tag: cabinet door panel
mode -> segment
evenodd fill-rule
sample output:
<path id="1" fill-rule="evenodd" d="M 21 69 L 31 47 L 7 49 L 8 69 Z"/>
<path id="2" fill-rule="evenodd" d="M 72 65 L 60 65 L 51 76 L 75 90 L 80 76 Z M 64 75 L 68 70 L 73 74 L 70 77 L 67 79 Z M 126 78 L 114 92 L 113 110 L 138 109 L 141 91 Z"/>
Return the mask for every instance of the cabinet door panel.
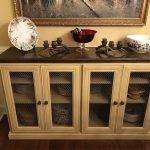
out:
<path id="1" fill-rule="evenodd" d="M 53 65 L 43 66 L 42 68 L 43 76 L 44 90 L 45 88 L 44 93 L 45 103 L 47 100 L 48 104 L 45 107 L 45 113 L 47 114 L 45 118 L 47 122 L 46 125 L 47 130 L 51 132 L 78 132 L 80 128 L 80 121 L 79 117 L 80 113 L 80 93 L 81 89 L 80 84 L 81 86 L 80 66 L 78 65 L 72 65 L 66 64 L 68 65 L 56 64 L 58 65 Z"/>
<path id="2" fill-rule="evenodd" d="M 118 98 L 120 83 L 121 75 L 121 71 L 122 67 L 118 65 L 107 65 L 101 64 L 99 65 L 84 65 L 83 70 L 83 89 L 82 94 L 83 92 L 82 111 L 82 121 L 83 119 L 82 126 L 82 131 L 86 133 L 113 133 L 115 125 L 116 114 L 117 110 Z"/>
<path id="3" fill-rule="evenodd" d="M 42 109 L 40 105 L 36 105 L 38 104 L 38 100 L 42 100 L 40 81 L 40 77 L 39 72 L 40 72 L 40 68 L 38 65 L 37 67 L 27 66 L 21 65 L 23 66 L 13 66 L 9 65 L 11 66 L 6 66 L 2 68 L 2 76 L 4 88 L 10 119 L 12 125 L 13 131 L 17 132 L 24 131 L 37 131 L 42 130 Z"/>
<path id="4" fill-rule="evenodd" d="M 149 116 L 150 110 L 150 67 L 147 65 L 126 65 L 124 69 L 124 75 L 122 79 L 122 86 L 120 98 L 120 105 L 118 111 L 118 120 L 117 131 L 125 133 L 130 133 L 147 132 L 150 125 L 150 114 Z"/>

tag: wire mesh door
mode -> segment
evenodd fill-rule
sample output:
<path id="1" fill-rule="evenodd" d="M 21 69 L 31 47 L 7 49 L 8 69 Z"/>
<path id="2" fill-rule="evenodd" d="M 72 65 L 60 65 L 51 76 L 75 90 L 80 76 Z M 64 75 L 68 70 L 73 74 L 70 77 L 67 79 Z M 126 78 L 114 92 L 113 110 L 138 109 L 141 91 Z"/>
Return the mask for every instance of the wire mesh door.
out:
<path id="1" fill-rule="evenodd" d="M 55 127 L 70 127 L 73 125 L 72 118 L 72 94 L 73 96 L 72 89 L 72 73 L 70 72 L 51 72 L 50 74 L 49 72 L 50 82 L 51 98 L 52 122 L 52 126 Z"/>
<path id="2" fill-rule="evenodd" d="M 126 101 L 121 101 L 120 104 L 121 106 L 119 107 L 124 107 L 124 111 L 122 114 L 122 119 L 123 117 L 121 128 L 123 130 L 133 132 L 146 132 L 148 123 L 149 125 L 150 118 L 148 117 L 150 112 L 149 113 L 150 101 L 149 103 L 150 97 L 150 72 L 146 71 L 142 72 L 143 71 L 139 71 L 133 72 L 135 71 L 129 71 L 129 82 L 127 87 L 127 91 L 125 97 Z"/>
<path id="3" fill-rule="evenodd" d="M 12 88 L 14 100 L 16 111 L 18 123 L 19 128 L 20 127 L 30 126 L 37 127 L 38 125 L 38 121 L 36 107 L 35 93 L 34 88 L 34 84 L 32 72 L 10 72 L 10 77 Z"/>
<path id="4" fill-rule="evenodd" d="M 110 72 L 93 72 L 91 73 L 90 84 L 90 94 L 89 111 L 89 127 L 107 127 L 109 126 L 111 103 L 111 97 L 112 93 L 113 81 L 114 73 Z"/>

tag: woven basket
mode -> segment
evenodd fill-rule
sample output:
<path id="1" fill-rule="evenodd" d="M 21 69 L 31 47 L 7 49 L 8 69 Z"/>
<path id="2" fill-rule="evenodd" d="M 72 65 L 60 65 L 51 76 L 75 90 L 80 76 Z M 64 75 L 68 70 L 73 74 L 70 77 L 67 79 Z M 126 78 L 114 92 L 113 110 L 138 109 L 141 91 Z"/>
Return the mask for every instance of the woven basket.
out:
<path id="1" fill-rule="evenodd" d="M 32 95 L 33 98 L 34 92 L 34 86 L 33 85 L 23 84 L 18 84 L 20 85 L 17 84 L 12 86 L 14 87 L 13 88 L 14 92 L 21 94 L 28 95 Z"/>
<path id="2" fill-rule="evenodd" d="M 71 125 L 72 123 L 72 108 L 70 104 L 53 104 L 52 107 L 52 117 L 53 123 L 59 124 L 62 125 Z"/>
<path id="3" fill-rule="evenodd" d="M 58 94 L 63 96 L 70 97 L 72 96 L 72 86 L 68 85 L 57 85 L 56 88 L 56 90 Z"/>
<path id="4" fill-rule="evenodd" d="M 18 122 L 23 126 L 38 126 L 38 122 L 37 118 L 36 109 L 34 106 L 30 105 L 19 105 L 15 107 L 17 108 L 16 109 L 18 120 Z"/>

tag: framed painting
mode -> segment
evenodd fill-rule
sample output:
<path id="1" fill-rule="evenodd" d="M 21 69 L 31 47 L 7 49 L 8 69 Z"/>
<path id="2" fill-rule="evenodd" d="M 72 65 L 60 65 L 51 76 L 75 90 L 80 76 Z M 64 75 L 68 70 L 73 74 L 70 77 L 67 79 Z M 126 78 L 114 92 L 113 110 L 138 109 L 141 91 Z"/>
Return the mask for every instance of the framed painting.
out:
<path id="1" fill-rule="evenodd" d="M 37 25 L 56 25 L 60 26 L 65 25 L 120 25 L 145 25 L 146 23 L 147 16 L 149 4 L 149 0 L 13 0 L 14 2 L 16 16 L 22 16 L 27 17 L 33 20 L 36 24 Z"/>

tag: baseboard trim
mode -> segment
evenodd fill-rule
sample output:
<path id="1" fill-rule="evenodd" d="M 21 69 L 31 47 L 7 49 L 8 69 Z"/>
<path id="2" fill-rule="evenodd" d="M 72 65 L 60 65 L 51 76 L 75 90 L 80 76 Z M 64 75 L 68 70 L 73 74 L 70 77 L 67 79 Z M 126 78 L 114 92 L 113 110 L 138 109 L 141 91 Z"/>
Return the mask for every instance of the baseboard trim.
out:
<path id="1" fill-rule="evenodd" d="M 57 140 L 55 139 L 60 140 L 150 140 L 150 134 L 57 134 L 39 133 L 35 134 L 34 132 L 34 134 L 26 133 L 15 133 L 9 132 L 9 139 L 24 140 L 30 139 L 35 140 L 47 140 L 51 139 L 52 140 Z"/>

